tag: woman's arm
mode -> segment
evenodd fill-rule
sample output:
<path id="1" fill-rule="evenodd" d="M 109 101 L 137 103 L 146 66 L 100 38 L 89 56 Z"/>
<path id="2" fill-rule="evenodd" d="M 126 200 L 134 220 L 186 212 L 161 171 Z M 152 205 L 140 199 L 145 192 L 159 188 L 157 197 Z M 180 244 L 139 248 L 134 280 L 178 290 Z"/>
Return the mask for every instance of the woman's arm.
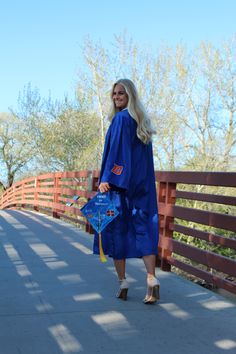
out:
<path id="1" fill-rule="evenodd" d="M 131 151 L 132 139 L 130 119 L 126 112 L 119 112 L 113 119 L 111 127 L 111 135 L 109 143 L 109 149 L 106 154 L 106 158 L 103 173 L 100 182 L 99 189 L 101 192 L 100 185 L 103 191 L 108 191 L 110 187 L 114 186 L 114 187 L 126 190 L 128 189 L 131 171 Z"/>

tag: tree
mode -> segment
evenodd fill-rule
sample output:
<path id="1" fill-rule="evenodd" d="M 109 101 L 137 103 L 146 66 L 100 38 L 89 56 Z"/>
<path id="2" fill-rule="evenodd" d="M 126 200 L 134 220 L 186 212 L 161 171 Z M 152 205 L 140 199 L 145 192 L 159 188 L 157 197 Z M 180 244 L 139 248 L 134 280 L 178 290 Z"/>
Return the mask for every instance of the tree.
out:
<path id="1" fill-rule="evenodd" d="M 109 124 L 107 117 L 110 101 L 110 89 L 115 80 L 122 77 L 131 78 L 135 83 L 148 114 L 152 117 L 157 133 L 153 138 L 155 169 L 221 170 L 235 169 L 236 159 L 236 122 L 235 118 L 236 102 L 235 92 L 236 66 L 233 59 L 236 51 L 235 39 L 226 43 L 219 50 L 210 44 L 205 43 L 189 52 L 181 43 L 174 48 L 163 45 L 156 49 L 142 47 L 131 39 L 126 31 L 115 37 L 111 47 L 104 47 L 102 43 L 92 41 L 89 37 L 85 39 L 83 47 L 84 65 L 79 71 L 77 86 L 77 98 L 71 102 L 66 97 L 59 102 L 41 98 L 38 89 L 33 89 L 29 83 L 20 96 L 17 109 L 10 114 L 24 127 L 24 139 L 18 139 L 18 149 L 22 141 L 22 148 L 25 152 L 25 141 L 30 145 L 33 156 L 17 170 L 23 172 L 28 165 L 34 174 L 50 170 L 81 169 L 100 168 L 105 134 Z"/>
<path id="2" fill-rule="evenodd" d="M 27 132 L 26 133 L 24 122 L 19 119 L 11 114 L 0 114 L 0 160 L 3 166 L 2 173 L 7 187 L 10 187 L 13 183 L 16 175 L 30 162 L 34 155 Z"/>
<path id="3" fill-rule="evenodd" d="M 42 99 L 37 89 L 32 89 L 29 84 L 20 96 L 18 103 L 18 109 L 12 113 L 17 117 L 24 122 L 31 142 L 31 146 L 35 152 L 33 160 L 31 162 L 31 174 L 39 173 L 49 171 L 74 170 L 79 169 L 98 168 L 100 161 L 98 151 L 100 148 L 100 142 L 98 137 L 99 125 L 98 117 L 88 111 L 82 96 L 80 98 L 81 102 L 71 102 L 66 97 L 61 101 L 52 101 L 50 98 L 46 99 Z"/>
<path id="4" fill-rule="evenodd" d="M 232 159 L 235 165 L 236 151 L 235 152 L 236 143 L 236 65 L 235 61 L 236 49 L 236 35 L 229 41 L 224 43 L 221 50 L 214 48 L 212 45 L 203 43 L 201 47 L 203 59 L 202 64 L 202 71 L 207 78 L 211 81 L 216 93 L 215 97 L 216 105 L 216 117 L 218 117 L 218 130 L 221 143 L 221 154 L 220 163 L 222 168 L 227 170 L 232 169 Z"/>
<path id="5" fill-rule="evenodd" d="M 179 44 L 174 48 L 163 45 L 157 51 L 150 48 L 143 48 L 132 40 L 127 33 L 127 31 L 115 36 L 111 49 L 104 48 L 101 42 L 96 43 L 89 39 L 85 40 L 83 51 L 86 69 L 78 74 L 78 98 L 87 96 L 87 109 L 100 117 L 100 142 L 103 147 L 104 133 L 108 125 L 106 119 L 109 103 L 109 89 L 116 79 L 123 77 L 131 78 L 135 82 L 144 104 L 153 119 L 157 132 L 153 142 L 154 147 L 155 167 L 163 169 L 224 170 L 234 168 L 235 164 L 236 127 L 235 116 L 235 91 L 236 69 L 234 61 L 236 47 L 234 38 L 219 49 L 214 48 L 209 44 L 205 43 L 189 52 L 183 45 Z"/>
<path id="6" fill-rule="evenodd" d="M 100 161 L 98 157 L 99 155 L 97 152 L 100 147 L 99 143 L 99 121 L 96 116 L 88 112 L 80 111 L 78 107 L 66 104 L 68 105 L 62 105 L 60 113 L 55 120 L 44 126 L 43 131 L 44 142 L 41 147 L 41 155 L 44 156 L 44 163 L 48 168 L 56 170 L 68 170 L 91 169 L 98 169 Z"/>
<path id="7" fill-rule="evenodd" d="M 163 46 L 158 53 L 154 53 L 139 46 L 125 32 L 115 37 L 112 50 L 104 49 L 101 43 L 95 43 L 90 39 L 86 39 L 83 49 L 86 69 L 82 73 L 80 69 L 78 80 L 78 100 L 82 97 L 89 96 L 90 107 L 87 108 L 100 116 L 100 145 L 103 146 L 104 136 L 104 129 L 106 130 L 108 126 L 107 117 L 109 105 L 109 90 L 116 79 L 123 77 L 128 77 L 134 81 L 138 89 L 141 98 L 149 113 L 153 118 L 158 134 L 154 139 L 154 153 L 156 164 L 156 168 L 167 168 L 176 169 L 180 161 L 183 166 L 182 156 L 186 138 L 182 119 L 184 104 L 183 93 L 189 83 L 189 70 L 186 58 L 186 51 L 184 47 L 178 46 L 175 51 Z"/>

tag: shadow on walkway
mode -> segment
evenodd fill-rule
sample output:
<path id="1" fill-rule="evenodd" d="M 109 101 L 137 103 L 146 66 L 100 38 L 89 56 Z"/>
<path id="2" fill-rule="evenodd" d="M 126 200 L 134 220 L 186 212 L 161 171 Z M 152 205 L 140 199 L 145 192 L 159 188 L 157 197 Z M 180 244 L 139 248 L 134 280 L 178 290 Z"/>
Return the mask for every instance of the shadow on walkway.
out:
<path id="1" fill-rule="evenodd" d="M 92 236 L 60 220 L 56 220 L 44 215 L 20 211 L 0 211 L 0 353 L 5 354 L 104 353 L 132 353 L 138 354 L 149 353 L 213 354 L 223 353 L 230 354 L 236 352 L 236 307 L 234 303 L 172 273 L 156 271 L 161 283 L 161 299 L 154 307 L 141 303 L 145 293 L 145 271 L 142 260 L 129 260 L 127 265 L 128 277 L 131 284 L 127 303 L 115 298 L 117 283 L 111 258 L 106 264 L 101 264 L 97 256 L 92 255 Z"/>

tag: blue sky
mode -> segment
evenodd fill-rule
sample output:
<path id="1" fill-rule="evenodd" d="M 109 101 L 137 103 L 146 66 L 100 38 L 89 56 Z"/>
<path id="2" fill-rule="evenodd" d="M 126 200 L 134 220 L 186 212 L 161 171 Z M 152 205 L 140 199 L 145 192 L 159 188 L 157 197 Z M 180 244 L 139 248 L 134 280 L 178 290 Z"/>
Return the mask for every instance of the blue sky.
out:
<path id="1" fill-rule="evenodd" d="M 0 0 L 0 47 L 1 51 L 0 60 L 0 112 L 7 111 L 9 107 L 16 107 L 19 92 L 30 82 L 32 86 L 38 88 L 42 97 L 48 97 L 50 92 L 53 98 L 62 99 L 66 93 L 70 98 L 74 95 L 78 67 L 83 66 L 81 49 L 85 36 L 89 35 L 94 41 L 101 40 L 104 47 L 109 46 L 113 41 L 115 34 L 120 34 L 125 28 L 134 41 L 144 46 L 149 45 L 156 49 L 163 42 L 172 47 L 181 42 L 190 48 L 198 45 L 201 41 L 210 41 L 217 46 L 224 40 L 230 39 L 236 32 L 236 0 L 146 0 L 141 2 L 137 0 L 119 0 L 115 1 L 103 0 L 7 0 Z"/>

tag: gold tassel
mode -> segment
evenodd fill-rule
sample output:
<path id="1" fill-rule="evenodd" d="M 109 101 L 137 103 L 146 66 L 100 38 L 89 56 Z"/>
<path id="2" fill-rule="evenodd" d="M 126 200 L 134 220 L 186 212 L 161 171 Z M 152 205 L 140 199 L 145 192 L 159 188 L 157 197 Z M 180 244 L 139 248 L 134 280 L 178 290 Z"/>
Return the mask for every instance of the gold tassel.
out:
<path id="1" fill-rule="evenodd" d="M 107 260 L 104 254 L 103 248 L 102 245 L 102 236 L 100 232 L 99 235 L 99 245 L 100 259 L 102 263 L 107 262 Z"/>

